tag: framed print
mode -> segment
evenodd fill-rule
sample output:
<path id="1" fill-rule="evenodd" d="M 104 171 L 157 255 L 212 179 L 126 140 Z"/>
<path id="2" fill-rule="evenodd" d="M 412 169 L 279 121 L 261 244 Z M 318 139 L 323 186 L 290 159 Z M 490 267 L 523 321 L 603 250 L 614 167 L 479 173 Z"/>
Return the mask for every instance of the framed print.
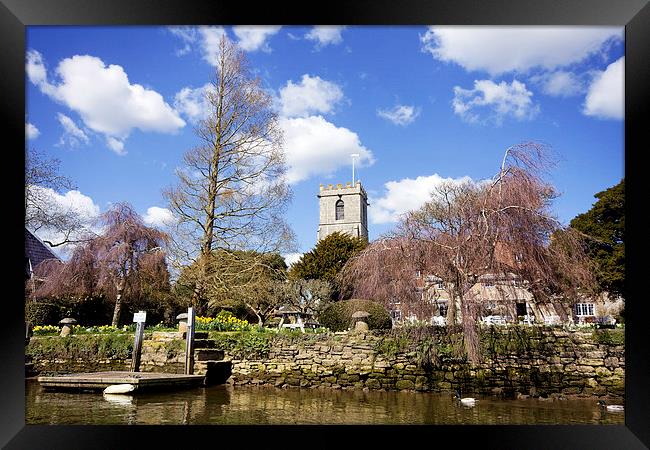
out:
<path id="1" fill-rule="evenodd" d="M 10 275 L 3 372 L 6 411 L 1 441 L 8 448 L 131 448 L 160 438 L 164 445 L 257 445 L 276 441 L 321 446 L 380 439 L 390 446 L 419 439 L 506 448 L 648 448 L 649 372 L 642 293 L 643 246 L 625 244 L 626 236 L 643 243 L 641 143 L 646 136 L 649 7 L 646 1 L 538 2 L 337 2 L 318 5 L 279 3 L 252 5 L 202 1 L 3 1 L 0 10 L 3 38 L 3 110 L 9 136 L 24 142 L 24 159 L 8 144 L 11 231 L 24 216 L 25 240 L 9 239 L 13 254 L 24 251 L 23 275 Z"/>

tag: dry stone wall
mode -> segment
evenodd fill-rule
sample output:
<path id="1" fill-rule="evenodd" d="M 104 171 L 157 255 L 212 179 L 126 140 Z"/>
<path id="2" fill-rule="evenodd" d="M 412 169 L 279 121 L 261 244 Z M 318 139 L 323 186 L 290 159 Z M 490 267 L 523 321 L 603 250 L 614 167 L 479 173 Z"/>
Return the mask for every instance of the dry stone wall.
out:
<path id="1" fill-rule="evenodd" d="M 220 352 L 220 349 L 201 350 L 207 354 L 195 353 L 195 373 L 207 373 L 209 364 L 219 364 L 218 377 L 236 385 L 270 385 L 278 387 L 432 391 L 436 392 L 459 389 L 464 393 L 541 397 L 566 395 L 624 398 L 625 358 L 621 330 L 616 330 L 618 338 L 612 339 L 607 330 L 572 331 L 560 329 L 546 329 L 520 334 L 519 330 L 503 330 L 496 331 L 487 341 L 482 364 L 473 365 L 440 350 L 436 363 L 424 364 L 418 351 L 385 351 L 383 337 L 368 333 L 338 333 L 323 335 L 307 334 L 286 339 L 281 337 L 272 339 L 269 352 L 263 357 L 243 359 L 227 353 L 216 356 L 207 353 Z M 174 333 L 164 336 L 144 340 L 141 361 L 141 371 L 182 373 L 184 365 L 184 341 Z M 33 359 L 35 370 L 41 374 L 70 373 L 117 370 L 130 370 L 131 358 L 64 358 L 42 355 Z"/>
<path id="2" fill-rule="evenodd" d="M 378 350 L 381 338 L 368 334 L 340 334 L 327 341 L 303 342 L 276 340 L 267 357 L 262 359 L 232 359 L 232 375 L 228 382 L 235 384 L 272 385 L 279 387 L 404 390 L 427 391 L 443 391 L 460 388 L 463 393 L 475 393 L 511 396 L 550 396 L 569 395 L 615 397 L 624 397 L 624 373 L 625 367 L 624 346 L 609 342 L 597 342 L 592 332 L 549 330 L 530 338 L 520 350 L 513 350 L 494 348 L 480 365 L 472 366 L 465 361 L 443 356 L 435 366 L 423 367 L 418 361 L 417 352 L 405 352 L 387 355 Z M 499 336 L 497 342 L 503 340 L 503 336 Z"/>

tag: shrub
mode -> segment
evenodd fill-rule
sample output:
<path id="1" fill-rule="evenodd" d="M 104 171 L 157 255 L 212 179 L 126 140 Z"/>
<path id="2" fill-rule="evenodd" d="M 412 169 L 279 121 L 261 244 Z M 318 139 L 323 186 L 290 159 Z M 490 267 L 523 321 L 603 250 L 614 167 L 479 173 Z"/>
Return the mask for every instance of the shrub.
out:
<path id="1" fill-rule="evenodd" d="M 276 334 L 263 331 L 239 331 L 230 333 L 210 333 L 210 338 L 217 342 L 217 347 L 226 351 L 235 358 L 246 359 L 262 358 L 267 356 L 270 350 L 271 341 Z"/>
<path id="2" fill-rule="evenodd" d="M 133 346 L 133 336 L 126 334 L 90 334 L 88 335 L 71 336 L 64 338 L 53 336 L 32 338 L 26 349 L 26 354 L 38 359 L 73 358 L 71 359 L 82 358 L 92 359 L 103 358 L 130 358 Z"/>
<path id="3" fill-rule="evenodd" d="M 355 311 L 365 311 L 370 314 L 366 321 L 370 329 L 390 329 L 392 326 L 392 321 L 389 312 L 380 304 L 372 300 L 356 299 L 334 302 L 324 309 L 319 316 L 320 323 L 332 331 L 343 331 L 348 329 L 353 326 L 353 321 L 352 316 Z"/>
<path id="4" fill-rule="evenodd" d="M 30 322 L 34 325 L 56 325 L 62 318 L 69 317 L 73 317 L 81 324 L 90 326 L 103 324 L 112 321 L 113 306 L 104 296 L 86 296 L 82 297 L 53 297 L 26 301 L 25 312 L 26 321 Z"/>
<path id="5" fill-rule="evenodd" d="M 30 301 L 25 304 L 25 320 L 33 325 L 55 325 L 65 316 L 60 306 L 52 302 Z"/>
<path id="6" fill-rule="evenodd" d="M 624 330 L 620 329 L 612 329 L 610 330 L 605 329 L 601 330 L 595 330 L 591 333 L 595 341 L 600 344 L 613 345 L 624 345 L 625 341 Z"/>

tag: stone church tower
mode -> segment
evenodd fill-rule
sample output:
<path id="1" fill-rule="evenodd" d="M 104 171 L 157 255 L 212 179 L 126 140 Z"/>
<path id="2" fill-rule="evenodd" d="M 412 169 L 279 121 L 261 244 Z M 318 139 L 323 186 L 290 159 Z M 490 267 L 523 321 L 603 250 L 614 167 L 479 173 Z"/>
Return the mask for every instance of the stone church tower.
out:
<path id="1" fill-rule="evenodd" d="M 368 240 L 367 209 L 367 194 L 358 180 L 354 186 L 349 181 L 345 186 L 341 184 L 325 186 L 321 184 L 318 196 L 320 204 L 320 217 L 317 240 L 321 240 L 333 232 L 346 233 L 354 237 L 362 237 Z"/>

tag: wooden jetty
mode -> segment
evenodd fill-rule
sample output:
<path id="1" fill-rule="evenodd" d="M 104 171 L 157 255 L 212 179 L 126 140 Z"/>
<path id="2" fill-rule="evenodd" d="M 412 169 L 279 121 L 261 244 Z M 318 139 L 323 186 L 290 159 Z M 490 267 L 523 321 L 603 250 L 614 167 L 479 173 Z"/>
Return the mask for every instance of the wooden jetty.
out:
<path id="1" fill-rule="evenodd" d="M 167 390 L 181 388 L 195 387 L 204 385 L 205 375 L 194 375 L 165 373 L 143 372 L 112 371 L 110 372 L 80 373 L 52 376 L 39 376 L 37 380 L 43 388 L 50 389 L 100 390 L 114 384 L 131 384 L 135 386 L 135 391 L 161 389 Z"/>

